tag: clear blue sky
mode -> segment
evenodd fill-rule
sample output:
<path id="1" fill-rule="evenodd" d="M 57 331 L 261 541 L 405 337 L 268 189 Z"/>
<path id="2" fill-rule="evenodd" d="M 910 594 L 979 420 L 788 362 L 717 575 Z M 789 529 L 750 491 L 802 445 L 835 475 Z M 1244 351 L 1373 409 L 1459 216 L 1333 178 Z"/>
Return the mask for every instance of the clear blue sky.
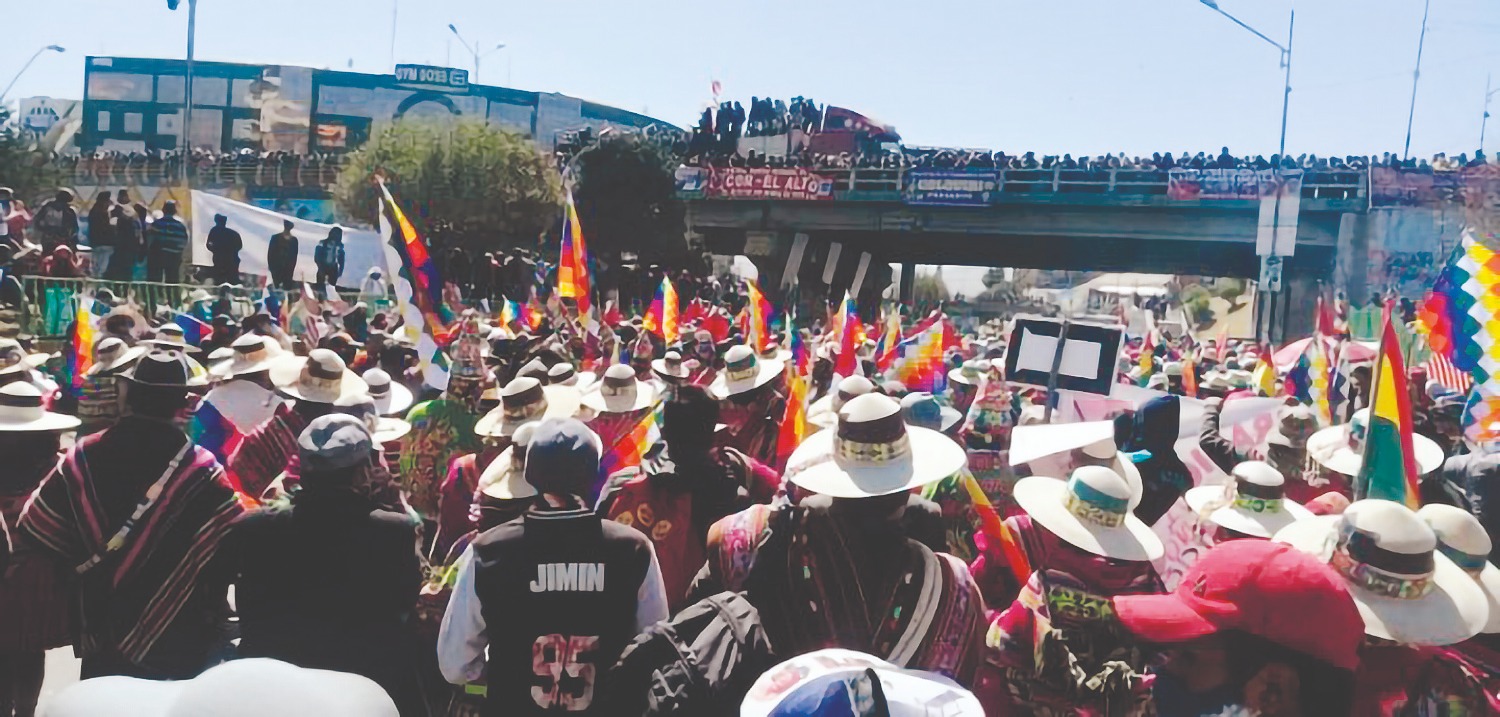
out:
<path id="1" fill-rule="evenodd" d="M 1078 153 L 1217 150 L 1223 144 L 1240 153 L 1275 151 L 1282 83 L 1275 50 L 1194 0 L 930 0 L 926 2 L 768 0 L 731 4 L 693 0 L 529 2 L 482 0 L 402 0 L 396 48 L 397 61 L 468 65 L 467 53 L 449 39 L 446 25 L 453 21 L 471 41 L 509 46 L 486 59 L 483 80 L 504 85 L 508 67 L 515 87 L 569 93 L 688 124 L 706 100 L 710 78 L 719 78 L 730 97 L 805 95 L 857 109 L 896 125 L 910 143 Z M 1293 152 L 1367 153 L 1402 149 L 1422 0 L 1304 0 L 1299 7 L 1288 148 Z M 309 65 L 372 72 L 389 72 L 390 0 L 201 0 L 198 55 L 204 59 Z M 7 81 L 37 46 L 57 42 L 69 52 L 40 58 L 10 95 L 80 96 L 84 55 L 182 56 L 187 8 L 170 13 L 162 0 L 56 0 L 5 10 L 8 41 L 0 45 L 0 82 Z M 1500 4 L 1490 0 L 1434 0 L 1413 138 L 1413 154 L 1472 151 L 1477 143 L 1486 72 L 1500 69 Z M 1280 41 L 1286 35 L 1288 0 L 1220 0 L 1221 6 Z M 1500 149 L 1500 126 L 1490 140 Z"/>
<path id="2" fill-rule="evenodd" d="M 643 112 L 686 127 L 706 103 L 710 79 L 718 78 L 729 98 L 808 96 L 864 112 L 897 126 L 908 143 L 1058 153 L 1215 151 L 1225 144 L 1238 154 L 1274 153 L 1280 121 L 1282 78 L 1276 50 L 1194 0 L 863 0 L 761 0 L 729 4 L 704 0 L 517 2 L 506 0 L 400 0 L 396 61 L 469 67 L 468 55 L 446 31 L 451 21 L 472 44 L 509 46 L 485 59 L 482 81 L 532 90 L 556 91 Z M 1221 7 L 1283 42 L 1289 10 L 1298 7 L 1288 151 L 1330 155 L 1402 150 L 1423 0 L 1219 0 Z M 198 56 L 204 59 L 390 72 L 391 0 L 201 0 Z M 81 96 L 84 55 L 179 57 L 184 53 L 186 7 L 170 13 L 162 0 L 55 0 L 4 11 L 8 42 L 0 43 L 0 83 L 8 80 L 37 46 L 56 42 L 69 52 L 40 58 L 10 95 Z M 1477 144 L 1487 71 L 1500 71 L 1500 4 L 1492 0 L 1433 0 L 1412 142 L 1412 154 L 1472 152 Z M 949 268 L 950 287 L 975 293 L 982 270 Z M 1487 141 L 1500 150 L 1499 121 Z"/>

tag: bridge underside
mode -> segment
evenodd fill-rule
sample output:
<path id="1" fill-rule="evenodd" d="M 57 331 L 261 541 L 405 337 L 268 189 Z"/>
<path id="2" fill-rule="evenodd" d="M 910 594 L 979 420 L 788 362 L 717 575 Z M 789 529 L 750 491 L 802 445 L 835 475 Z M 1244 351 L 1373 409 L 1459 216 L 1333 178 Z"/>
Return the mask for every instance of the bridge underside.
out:
<path id="1" fill-rule="evenodd" d="M 1259 276 L 1259 260 L 1255 254 L 1256 211 L 1237 208 L 1205 207 L 1167 211 L 1146 207 L 1068 207 L 1066 211 L 1043 207 L 995 207 L 983 212 L 880 206 L 829 206 L 744 202 L 698 202 L 691 212 L 692 227 L 716 254 L 748 254 L 769 279 L 761 283 L 775 296 L 798 233 L 808 237 L 797 276 L 802 300 L 836 297 L 851 289 L 866 310 L 872 309 L 889 283 L 888 264 L 937 264 L 1084 271 L 1116 271 L 1252 278 Z M 1320 281 L 1326 282 L 1333 273 L 1340 218 L 1339 213 L 1304 212 L 1299 222 L 1297 255 L 1285 263 L 1284 280 L 1292 307 L 1311 302 Z M 857 266 L 865 252 L 871 256 L 863 287 L 853 287 Z M 1298 332 L 1304 311 L 1295 310 L 1285 331 Z M 834 245 L 840 247 L 831 281 L 824 282 Z"/>

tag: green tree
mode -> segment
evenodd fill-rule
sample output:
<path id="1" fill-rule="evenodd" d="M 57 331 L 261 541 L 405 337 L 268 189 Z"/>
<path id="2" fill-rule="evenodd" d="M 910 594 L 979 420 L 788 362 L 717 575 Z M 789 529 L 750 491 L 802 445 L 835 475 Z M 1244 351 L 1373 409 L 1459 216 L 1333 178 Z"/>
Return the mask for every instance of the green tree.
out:
<path id="1" fill-rule="evenodd" d="M 61 173 L 51 161 L 47 153 L 40 150 L 22 134 L 19 125 L 11 122 L 11 112 L 0 104 L 0 185 L 13 188 L 15 197 L 24 201 L 34 209 L 38 199 L 50 199 L 54 190 L 61 185 Z"/>
<path id="2" fill-rule="evenodd" d="M 675 195 L 674 171 L 680 162 L 665 147 L 636 134 L 608 134 L 577 156 L 573 165 L 576 176 L 575 199 L 590 250 L 618 262 L 620 252 L 636 252 L 643 263 L 658 263 L 680 267 L 688 257 L 683 204 Z"/>
<path id="3" fill-rule="evenodd" d="M 426 232 L 437 244 L 463 247 L 480 251 L 512 246 L 533 247 L 538 235 L 552 228 L 560 215 L 561 179 L 554 165 L 525 136 L 479 121 L 430 122 L 424 121 L 398 121 L 383 130 L 350 156 L 334 188 L 335 199 L 344 215 L 373 222 L 379 211 L 379 195 L 371 179 L 379 173 L 410 214 L 421 216 Z"/>

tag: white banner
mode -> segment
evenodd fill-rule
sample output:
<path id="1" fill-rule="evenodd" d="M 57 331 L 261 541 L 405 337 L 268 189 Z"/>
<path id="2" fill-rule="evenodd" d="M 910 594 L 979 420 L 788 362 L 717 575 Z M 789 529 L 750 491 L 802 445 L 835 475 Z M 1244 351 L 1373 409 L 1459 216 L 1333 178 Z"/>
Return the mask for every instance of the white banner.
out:
<path id="1" fill-rule="evenodd" d="M 208 232 L 214 225 L 214 215 L 221 214 L 227 218 L 226 225 L 240 234 L 243 244 L 240 254 L 240 272 L 258 276 L 268 276 L 267 255 L 270 237 L 282 231 L 284 220 L 293 221 L 293 234 L 298 240 L 298 260 L 294 276 L 297 281 L 314 282 L 317 274 L 313 256 L 316 245 L 328 236 L 329 230 L 334 226 L 300 219 L 195 189 L 192 194 L 191 232 L 193 265 L 210 266 L 213 259 L 206 246 Z M 380 234 L 376 231 L 344 228 L 343 239 L 346 255 L 345 270 L 338 283 L 346 288 L 357 288 L 371 267 L 383 267 L 385 262 Z"/>

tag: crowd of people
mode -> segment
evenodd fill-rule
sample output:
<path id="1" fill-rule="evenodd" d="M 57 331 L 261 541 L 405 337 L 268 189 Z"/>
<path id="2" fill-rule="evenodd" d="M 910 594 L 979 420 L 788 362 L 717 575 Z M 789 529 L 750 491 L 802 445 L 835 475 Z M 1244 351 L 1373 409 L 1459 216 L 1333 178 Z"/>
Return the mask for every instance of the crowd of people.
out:
<path id="1" fill-rule="evenodd" d="M 337 153 L 241 150 L 229 152 L 214 152 L 199 148 L 192 151 L 187 160 L 197 181 L 211 184 L 250 184 L 266 186 L 331 186 L 343 165 L 343 156 Z M 142 152 L 98 151 L 59 155 L 55 161 L 57 167 L 73 176 L 79 184 L 104 185 L 159 184 L 181 178 L 184 164 L 182 150 L 152 150 Z"/>
<path id="2" fill-rule="evenodd" d="M 1366 497 L 1358 481 L 1371 429 L 1369 358 L 1346 346 L 1347 382 L 1328 417 L 1300 398 L 1299 377 L 1251 343 L 1131 338 L 1118 362 L 1120 387 L 1089 416 L 1081 398 L 1007 380 L 1007 330 L 989 323 L 962 335 L 938 311 L 907 329 L 910 337 L 943 335 L 935 365 L 885 348 L 875 321 L 864 336 L 834 312 L 804 327 L 762 326 L 686 289 L 673 337 L 660 318 L 611 309 L 589 321 L 554 296 L 532 316 L 464 312 L 444 333 L 441 361 L 393 310 L 277 291 L 257 306 L 212 305 L 212 332 L 198 336 L 110 294 L 94 296 L 99 316 L 73 331 L 81 356 L 51 356 L 11 328 L 0 341 L 0 449 L 11 467 L 0 490 L 5 570 L 0 583 L 0 714 L 33 715 L 48 649 L 70 644 L 82 661 L 82 681 L 58 693 L 47 714 L 67 717 L 198 698 L 199 715 L 245 699 L 245 685 L 287 682 L 264 709 L 332 715 L 926 714 L 939 703 L 948 715 L 1261 715 L 1488 714 L 1500 709 L 1500 574 L 1489 559 L 1500 516 L 1485 498 L 1500 474 L 1494 446 L 1462 441 L 1462 396 L 1414 369 L 1409 378 L 1422 507 Z M 1198 556 L 1183 572 L 1166 566 L 1189 548 Z M 1232 425 L 1270 424 L 1247 443 Z M 273 308 L 290 300 L 300 319 Z"/>

